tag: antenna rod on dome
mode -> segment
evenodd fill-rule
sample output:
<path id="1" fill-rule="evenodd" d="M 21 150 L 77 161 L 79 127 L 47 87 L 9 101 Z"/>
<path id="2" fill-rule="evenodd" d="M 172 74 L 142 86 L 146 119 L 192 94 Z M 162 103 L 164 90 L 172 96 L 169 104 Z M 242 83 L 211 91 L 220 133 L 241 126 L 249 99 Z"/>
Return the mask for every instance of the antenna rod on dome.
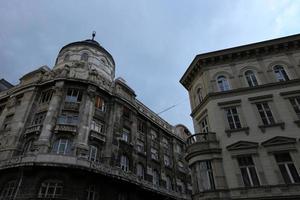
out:
<path id="1" fill-rule="evenodd" d="M 96 31 L 93 31 L 92 36 L 92 40 L 94 40 L 94 38 L 96 35 Z"/>

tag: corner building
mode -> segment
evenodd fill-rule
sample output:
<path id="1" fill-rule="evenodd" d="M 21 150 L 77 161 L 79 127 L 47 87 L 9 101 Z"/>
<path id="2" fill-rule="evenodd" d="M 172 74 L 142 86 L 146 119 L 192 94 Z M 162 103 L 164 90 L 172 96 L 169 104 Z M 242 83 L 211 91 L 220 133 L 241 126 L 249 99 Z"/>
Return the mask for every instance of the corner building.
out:
<path id="1" fill-rule="evenodd" d="M 300 34 L 286 37 L 197 55 L 183 76 L 180 81 L 189 93 L 193 121 L 196 134 L 187 139 L 187 152 L 186 159 L 191 169 L 193 191 L 192 200 L 217 199 L 300 199 L 300 116 Z"/>
<path id="2" fill-rule="evenodd" d="M 4 89 L 0 93 L 0 200 L 32 200 L 37 199 L 58 200 L 142 200 L 189 199 L 191 190 L 189 170 L 184 158 L 185 142 L 190 133 L 184 125 L 172 126 L 157 115 L 137 99 L 134 91 L 121 78 L 115 79 L 115 64 L 112 56 L 93 39 L 71 43 L 65 46 L 60 50 L 53 69 L 43 66 L 21 77 L 18 85 Z"/>

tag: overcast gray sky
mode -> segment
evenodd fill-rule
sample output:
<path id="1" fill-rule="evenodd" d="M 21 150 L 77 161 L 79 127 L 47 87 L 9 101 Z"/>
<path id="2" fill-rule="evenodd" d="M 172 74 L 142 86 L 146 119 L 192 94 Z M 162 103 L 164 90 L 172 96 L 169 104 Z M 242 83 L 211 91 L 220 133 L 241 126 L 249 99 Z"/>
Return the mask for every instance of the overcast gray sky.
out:
<path id="1" fill-rule="evenodd" d="M 195 56 L 197 54 L 235 46 L 293 34 L 300 33 L 299 17 L 300 13 L 300 0 L 294 0 L 205 0 L 190 0 L 186 1 L 174 0 L 97 0 L 93 1 L 89 0 L 80 1 L 72 0 L 28 0 L 24 1 L 10 0 L 0 0 L 0 77 L 16 84 L 22 75 L 43 65 L 53 66 L 58 52 L 63 45 L 72 42 L 90 38 L 93 30 L 97 32 L 96 40 L 111 53 L 116 62 L 116 77 L 122 76 L 135 91 L 139 100 L 140 100 L 154 111 L 158 112 L 168 107 L 180 103 L 176 107 L 160 115 L 173 125 L 180 123 L 185 124 L 193 132 L 188 95 L 184 88 L 180 85 L 179 80 Z"/>

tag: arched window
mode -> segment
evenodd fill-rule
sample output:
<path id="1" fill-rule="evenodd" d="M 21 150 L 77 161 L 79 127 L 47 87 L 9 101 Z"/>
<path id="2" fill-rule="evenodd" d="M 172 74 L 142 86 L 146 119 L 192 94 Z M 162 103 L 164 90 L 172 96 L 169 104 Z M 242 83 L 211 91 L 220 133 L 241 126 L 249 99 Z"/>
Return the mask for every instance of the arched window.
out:
<path id="1" fill-rule="evenodd" d="M 155 171 L 154 169 L 153 174 L 153 185 L 155 186 L 159 186 L 159 175 L 156 169 Z"/>
<path id="2" fill-rule="evenodd" d="M 198 88 L 196 92 L 196 96 L 199 102 L 200 103 L 203 99 L 202 92 L 201 88 Z"/>
<path id="3" fill-rule="evenodd" d="M 45 197 L 56 198 L 62 195 L 63 193 L 63 185 L 62 181 L 54 179 L 55 180 L 50 179 L 48 180 L 46 180 L 41 183 L 38 195 L 38 197 Z"/>
<path id="4" fill-rule="evenodd" d="M 97 200 L 99 198 L 99 194 L 95 185 L 89 185 L 89 186 L 86 191 L 86 200 Z"/>
<path id="5" fill-rule="evenodd" d="M 83 53 L 81 56 L 81 60 L 86 61 L 88 61 L 88 54 L 87 53 Z"/>
<path id="6" fill-rule="evenodd" d="M 226 91 L 230 89 L 228 81 L 225 76 L 221 75 L 222 76 L 218 76 L 217 81 L 218 87 L 220 92 L 221 91 Z"/>
<path id="7" fill-rule="evenodd" d="M 120 161 L 120 165 L 122 170 L 127 172 L 128 170 L 129 172 L 129 160 L 127 156 L 123 155 L 122 154 Z"/>
<path id="8" fill-rule="evenodd" d="M 273 67 L 274 72 L 276 76 L 276 79 L 279 81 L 285 81 L 289 80 L 289 78 L 283 66 L 279 65 L 277 65 Z"/>
<path id="9" fill-rule="evenodd" d="M 70 55 L 68 54 L 67 53 L 64 57 L 64 62 L 66 62 L 70 60 Z"/>
<path id="10" fill-rule="evenodd" d="M 16 192 L 17 185 L 17 181 L 15 180 L 11 180 L 7 182 L 3 187 L 1 191 L 0 198 L 0 200 L 11 200 L 13 199 Z"/>
<path id="11" fill-rule="evenodd" d="M 90 145 L 89 148 L 89 160 L 92 161 L 97 161 L 97 156 L 98 158 L 97 154 L 98 156 L 98 147 L 93 145 Z"/>
<path id="12" fill-rule="evenodd" d="M 166 176 L 166 189 L 170 191 L 171 189 L 172 191 L 172 182 L 170 176 Z"/>
<path id="13" fill-rule="evenodd" d="M 245 73 L 245 75 L 248 85 L 251 87 L 257 86 L 258 84 L 255 74 L 252 70 L 247 70 Z"/>
<path id="14" fill-rule="evenodd" d="M 66 155 L 71 153 L 71 141 L 69 139 L 63 138 L 59 138 L 61 139 L 56 140 L 53 145 L 52 152 L 58 154 Z"/>
<path id="15" fill-rule="evenodd" d="M 144 179 L 144 169 L 143 165 L 139 163 L 138 165 L 137 163 L 137 176 L 142 179 Z"/>

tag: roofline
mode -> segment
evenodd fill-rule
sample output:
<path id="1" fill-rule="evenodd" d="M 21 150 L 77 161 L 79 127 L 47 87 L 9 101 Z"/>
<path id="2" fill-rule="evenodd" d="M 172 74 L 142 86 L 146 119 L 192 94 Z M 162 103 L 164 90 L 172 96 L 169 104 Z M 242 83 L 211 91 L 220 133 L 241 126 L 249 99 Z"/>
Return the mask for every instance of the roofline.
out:
<path id="1" fill-rule="evenodd" d="M 59 53 L 61 53 L 62 50 L 68 47 L 76 45 L 83 45 L 90 46 L 96 48 L 101 51 L 104 51 L 109 57 L 112 61 L 114 66 L 115 64 L 115 62 L 112 56 L 106 49 L 99 45 L 91 43 L 84 41 L 80 41 L 76 42 L 73 42 L 68 44 L 64 46 L 60 49 Z"/>
<path id="2" fill-rule="evenodd" d="M 193 70 L 193 67 L 197 64 L 199 60 L 213 57 L 222 56 L 249 50 L 257 48 L 260 48 L 269 45 L 273 45 L 284 42 L 287 42 L 300 39 L 300 34 L 293 34 L 295 35 L 291 35 L 283 37 L 267 40 L 254 43 L 228 48 L 223 49 L 205 53 L 199 54 L 195 56 L 195 57 L 184 74 L 181 78 L 179 82 L 187 89 L 185 85 L 184 86 L 184 81 L 187 77 L 189 73 Z"/>

